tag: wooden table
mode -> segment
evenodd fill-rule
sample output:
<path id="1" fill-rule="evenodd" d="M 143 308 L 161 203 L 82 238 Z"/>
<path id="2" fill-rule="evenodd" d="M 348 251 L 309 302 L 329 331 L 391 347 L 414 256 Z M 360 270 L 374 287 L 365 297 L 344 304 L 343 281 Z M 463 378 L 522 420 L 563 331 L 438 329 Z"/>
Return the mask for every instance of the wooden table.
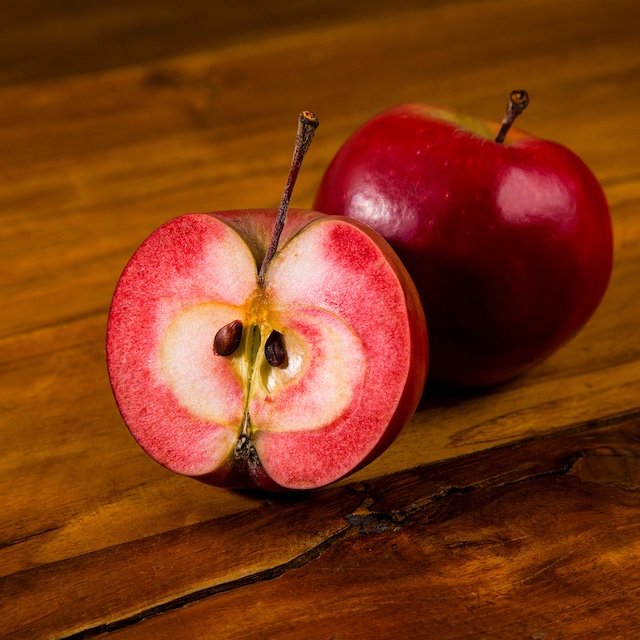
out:
<path id="1" fill-rule="evenodd" d="M 0 25 L 1 381 L 0 390 L 0 638 L 46 638 L 310 638 L 640 638 L 640 181 L 638 119 L 640 108 L 640 5 L 634 0 L 339 1 L 214 3 L 194 0 L 8 1 Z M 368 117 L 388 106 L 409 101 L 430 102 L 500 120 L 509 90 L 527 87 L 533 100 L 520 126 L 573 148 L 590 165 L 605 189 L 615 225 L 616 260 L 612 282 L 602 305 L 583 331 L 549 360 L 502 387 L 480 392 L 437 392 L 429 387 L 415 417 L 387 453 L 355 476 L 314 493 L 283 496 L 217 489 L 171 474 L 146 457 L 127 432 L 111 396 L 104 358 L 105 321 L 115 282 L 132 251 L 158 224 L 182 212 L 277 205 L 290 159 L 295 119 L 300 109 L 313 109 L 323 121 L 296 188 L 294 206 L 309 207 L 322 172 L 341 142 Z"/>

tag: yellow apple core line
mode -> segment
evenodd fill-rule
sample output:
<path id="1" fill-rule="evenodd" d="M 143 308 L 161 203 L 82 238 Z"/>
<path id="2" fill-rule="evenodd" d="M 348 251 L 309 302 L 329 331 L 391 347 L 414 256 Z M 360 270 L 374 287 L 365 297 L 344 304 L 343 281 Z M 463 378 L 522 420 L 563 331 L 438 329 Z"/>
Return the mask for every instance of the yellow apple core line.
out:
<path id="1" fill-rule="evenodd" d="M 217 356 L 212 348 L 214 336 L 219 327 L 242 317 L 242 309 L 232 305 L 214 302 L 199 303 L 185 308 L 175 316 L 162 337 L 160 353 L 161 376 L 181 405 L 195 417 L 246 436 L 246 430 L 299 431 L 321 428 L 339 416 L 361 392 L 361 382 L 366 368 L 363 344 L 353 328 L 331 311 L 311 306 L 290 307 L 280 312 L 259 287 L 247 302 L 241 341 L 237 350 L 231 356 Z M 273 329 L 283 334 L 286 357 L 281 366 L 272 367 L 265 356 L 265 344 Z"/>

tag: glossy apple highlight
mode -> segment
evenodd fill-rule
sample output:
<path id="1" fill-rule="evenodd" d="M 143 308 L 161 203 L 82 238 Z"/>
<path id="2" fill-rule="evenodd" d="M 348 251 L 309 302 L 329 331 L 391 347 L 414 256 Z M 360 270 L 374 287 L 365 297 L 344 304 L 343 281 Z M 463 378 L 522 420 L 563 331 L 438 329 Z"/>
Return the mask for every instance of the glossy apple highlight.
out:
<path id="1" fill-rule="evenodd" d="M 330 164 L 316 193 L 314 209 L 363 221 L 386 238 L 404 262 L 420 293 L 429 327 L 430 349 L 430 380 L 456 385 L 485 386 L 504 382 L 543 360 L 576 334 L 596 310 L 606 290 L 611 275 L 613 256 L 612 223 L 603 191 L 590 169 L 569 149 L 510 127 L 529 100 L 525 91 L 512 92 L 508 112 L 502 125 L 467 117 L 445 109 L 419 104 L 402 105 L 383 112 L 362 126 L 344 144 Z"/>

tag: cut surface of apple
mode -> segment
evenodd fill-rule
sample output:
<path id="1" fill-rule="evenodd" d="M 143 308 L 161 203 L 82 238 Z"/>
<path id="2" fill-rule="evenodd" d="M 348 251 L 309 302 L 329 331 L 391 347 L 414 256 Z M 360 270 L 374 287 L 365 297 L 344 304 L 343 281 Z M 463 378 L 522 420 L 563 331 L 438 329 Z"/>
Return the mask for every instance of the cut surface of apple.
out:
<path id="1" fill-rule="evenodd" d="M 289 211 L 280 244 L 261 281 L 258 276 L 277 211 L 243 210 L 209 214 L 191 214 L 172 219 L 154 232 L 133 255 L 119 280 L 110 311 L 107 340 L 108 370 L 118 406 L 135 439 L 155 460 L 173 471 L 217 485 L 305 489 L 326 485 L 363 466 L 383 451 L 413 414 L 424 386 L 428 357 L 426 327 L 418 295 L 401 262 L 382 238 L 357 221 L 298 210 Z M 220 356 L 213 344 L 222 327 L 227 332 L 221 339 L 231 352 Z"/>

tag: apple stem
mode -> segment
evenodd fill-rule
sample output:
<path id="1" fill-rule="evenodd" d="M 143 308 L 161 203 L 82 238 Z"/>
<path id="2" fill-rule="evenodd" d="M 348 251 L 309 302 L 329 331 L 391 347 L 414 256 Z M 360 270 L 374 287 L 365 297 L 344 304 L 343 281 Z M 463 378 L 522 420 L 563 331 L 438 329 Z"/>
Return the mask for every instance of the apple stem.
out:
<path id="1" fill-rule="evenodd" d="M 510 93 L 505 117 L 502 122 L 501 127 L 495 140 L 495 142 L 502 144 L 505 139 L 507 134 L 517 117 L 525 110 L 529 103 L 529 96 L 527 90 L 515 90 Z"/>
<path id="2" fill-rule="evenodd" d="M 267 268 L 277 250 L 280 237 L 283 231 L 292 194 L 303 160 L 313 139 L 315 131 L 319 123 L 318 119 L 315 114 L 310 111 L 303 111 L 299 116 L 298 128 L 290 171 L 277 215 L 269 245 L 259 271 L 258 280 L 259 284 L 263 283 Z"/>

